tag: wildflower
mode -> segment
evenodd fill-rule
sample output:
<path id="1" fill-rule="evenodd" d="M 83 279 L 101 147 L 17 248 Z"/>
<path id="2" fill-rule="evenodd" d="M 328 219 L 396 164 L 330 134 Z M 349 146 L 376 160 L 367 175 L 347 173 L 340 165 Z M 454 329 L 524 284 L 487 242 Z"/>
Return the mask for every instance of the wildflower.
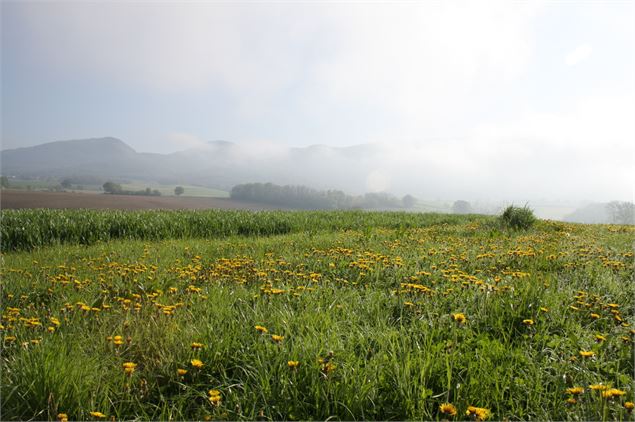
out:
<path id="1" fill-rule="evenodd" d="M 566 389 L 566 393 L 573 395 L 579 395 L 583 393 L 585 391 L 583 387 L 578 386 L 576 387 L 568 388 Z"/>
<path id="2" fill-rule="evenodd" d="M 587 358 L 587 357 L 591 357 L 595 356 L 595 352 L 591 351 L 586 351 L 582 350 L 579 352 L 580 356 Z"/>
<path id="3" fill-rule="evenodd" d="M 608 386 L 601 384 L 592 384 L 594 385 L 589 385 L 589 387 L 591 390 L 598 391 L 602 391 L 607 389 L 608 387 Z"/>
<path id="4" fill-rule="evenodd" d="M 623 406 L 627 411 L 632 412 L 635 407 L 635 403 L 631 402 L 625 402 Z"/>
<path id="5" fill-rule="evenodd" d="M 549 312 L 549 309 L 546 307 L 541 307 L 539 308 L 540 310 L 541 311 L 546 313 Z"/>
<path id="6" fill-rule="evenodd" d="M 460 324 L 464 324 L 467 320 L 466 316 L 462 313 L 453 313 L 452 316 L 453 320 Z"/>
<path id="7" fill-rule="evenodd" d="M 336 369 L 336 365 L 330 362 L 327 362 L 323 364 L 321 370 L 323 375 L 326 377 L 332 372 Z"/>
<path id="8" fill-rule="evenodd" d="M 278 343 L 282 342 L 284 338 L 284 336 L 278 335 L 273 334 L 272 336 L 271 334 L 271 338 L 273 342 Z"/>
<path id="9" fill-rule="evenodd" d="M 208 396 L 208 398 L 212 405 L 216 406 L 220 404 L 221 400 L 221 393 L 219 390 L 213 389 L 208 391 L 209 398 Z"/>
<path id="10" fill-rule="evenodd" d="M 596 334 L 595 336 L 596 342 L 600 343 L 606 340 L 606 337 L 602 335 Z"/>
<path id="11" fill-rule="evenodd" d="M 444 414 L 452 416 L 456 416 L 457 414 L 457 410 L 455 406 L 449 403 L 444 403 L 439 406 L 439 411 Z"/>
<path id="12" fill-rule="evenodd" d="M 268 329 L 266 327 L 258 325 L 256 325 L 255 328 L 258 332 L 263 333 L 267 333 L 268 331 Z"/>
<path id="13" fill-rule="evenodd" d="M 106 415 L 100 412 L 96 411 L 92 411 L 91 413 L 90 411 L 90 416 L 94 417 L 99 419 L 106 418 Z"/>
<path id="14" fill-rule="evenodd" d="M 572 405 L 577 403 L 577 400 L 575 398 L 571 397 L 567 398 L 569 399 L 566 399 L 566 403 Z"/>
<path id="15" fill-rule="evenodd" d="M 118 335 L 116 336 L 114 336 L 112 341 L 114 342 L 112 343 L 116 346 L 122 345 L 124 342 L 123 337 Z"/>
<path id="16" fill-rule="evenodd" d="M 293 361 L 291 360 L 287 362 L 289 368 L 291 369 L 295 369 L 299 366 L 300 362 L 298 361 Z"/>
<path id="17" fill-rule="evenodd" d="M 599 319 L 600 317 L 600 315 L 596 313 L 591 313 L 591 318 L 595 319 Z"/>
<path id="18" fill-rule="evenodd" d="M 534 321 L 531 319 L 526 319 L 521 322 L 525 325 L 530 326 L 534 325 Z"/>
<path id="19" fill-rule="evenodd" d="M 68 422 L 68 415 L 64 413 L 58 413 L 57 416 L 58 421 L 61 422 Z"/>
<path id="20" fill-rule="evenodd" d="M 613 388 L 606 390 L 602 392 L 602 397 L 611 399 L 617 397 L 622 396 L 626 394 L 625 391 Z"/>
<path id="21" fill-rule="evenodd" d="M 205 346 L 201 343 L 193 342 L 191 345 L 192 350 L 197 350 L 202 348 Z"/>
<path id="22" fill-rule="evenodd" d="M 490 412 L 488 409 L 484 408 L 480 408 L 473 406 L 468 406 L 468 408 L 466 412 L 466 416 L 469 416 L 474 418 L 474 419 L 478 421 L 482 421 L 490 417 Z"/>
<path id="23" fill-rule="evenodd" d="M 177 373 L 179 376 L 183 376 L 187 374 L 188 370 L 180 368 L 177 369 Z"/>
<path id="24" fill-rule="evenodd" d="M 197 359 L 192 359 L 191 361 L 191 365 L 196 368 L 201 368 L 205 365 L 204 364 L 201 360 Z"/>
<path id="25" fill-rule="evenodd" d="M 130 362 L 126 362 L 122 364 L 124 371 L 127 375 L 131 375 L 134 372 L 137 365 L 136 363 Z"/>

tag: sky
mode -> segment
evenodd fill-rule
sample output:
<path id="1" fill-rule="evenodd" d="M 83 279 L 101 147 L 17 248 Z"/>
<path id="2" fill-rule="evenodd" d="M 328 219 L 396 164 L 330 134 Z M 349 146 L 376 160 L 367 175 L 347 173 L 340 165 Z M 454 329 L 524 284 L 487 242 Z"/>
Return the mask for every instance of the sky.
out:
<path id="1" fill-rule="evenodd" d="M 448 174 L 448 186 L 468 183 L 467 190 L 496 191 L 498 181 L 517 177 L 517 187 L 548 198 L 609 199 L 634 200 L 635 171 L 635 3 L 623 1 L 420 1 L 377 2 L 373 1 L 231 2 L 189 1 L 2 1 L 2 149 L 14 148 L 58 140 L 116 136 L 138 151 L 167 153 L 192 148 L 217 139 L 263 148 L 317 145 L 343 146 L 370 143 L 381 145 L 388 163 L 371 174 L 389 189 L 390 173 L 407 166 L 431 166 Z M 478 180 L 480 185 L 469 186 L 469 180 Z"/>

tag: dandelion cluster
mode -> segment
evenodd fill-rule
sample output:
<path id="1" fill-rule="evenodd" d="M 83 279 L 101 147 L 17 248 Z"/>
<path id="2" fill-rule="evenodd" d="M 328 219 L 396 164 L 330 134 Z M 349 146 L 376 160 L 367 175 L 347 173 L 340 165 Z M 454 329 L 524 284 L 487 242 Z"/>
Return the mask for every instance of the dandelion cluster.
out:
<path id="1" fill-rule="evenodd" d="M 244 419 L 365 419 L 476 420 L 525 418 L 567 420 L 628 419 L 634 409 L 632 352 L 635 338 L 635 319 L 629 311 L 635 305 L 631 245 L 634 230 L 628 227 L 575 225 L 540 221 L 529 232 L 497 232 L 485 217 L 430 218 L 433 223 L 415 224 L 409 215 L 381 214 L 386 223 L 372 226 L 363 219 L 377 219 L 376 214 L 358 214 L 346 228 L 331 230 L 331 214 L 309 214 L 327 229 L 264 237 L 285 229 L 262 214 L 258 232 L 245 222 L 232 222 L 241 229 L 224 238 L 119 242 L 83 247 L 59 245 L 31 252 L 12 252 L 2 256 L 1 297 L 2 386 L 21 394 L 3 395 L 3 414 L 9 419 L 35 419 L 47 414 L 61 422 L 76 419 Z"/>

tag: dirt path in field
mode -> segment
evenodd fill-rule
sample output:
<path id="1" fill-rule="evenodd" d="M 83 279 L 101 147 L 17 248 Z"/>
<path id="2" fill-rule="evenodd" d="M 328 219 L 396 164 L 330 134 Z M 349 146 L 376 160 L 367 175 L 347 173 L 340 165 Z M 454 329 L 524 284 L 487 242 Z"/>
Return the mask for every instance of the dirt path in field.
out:
<path id="1" fill-rule="evenodd" d="M 0 209 L 9 209 L 47 208 L 66 209 L 118 209 L 127 210 L 160 209 L 172 210 L 183 209 L 230 209 L 263 210 L 284 209 L 263 204 L 239 201 L 223 198 L 185 197 L 159 197 L 124 195 L 58 192 L 47 192 L 12 190 L 1 190 L 0 195 Z"/>

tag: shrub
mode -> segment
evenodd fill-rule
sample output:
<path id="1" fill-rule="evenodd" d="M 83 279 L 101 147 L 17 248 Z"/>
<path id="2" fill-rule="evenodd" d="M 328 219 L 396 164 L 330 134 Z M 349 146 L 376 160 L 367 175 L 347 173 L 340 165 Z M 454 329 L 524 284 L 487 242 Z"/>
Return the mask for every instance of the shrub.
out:
<path id="1" fill-rule="evenodd" d="M 500 223 L 503 227 L 518 230 L 527 230 L 535 223 L 536 219 L 531 209 L 526 206 L 521 208 L 510 205 L 503 212 L 499 218 Z"/>

